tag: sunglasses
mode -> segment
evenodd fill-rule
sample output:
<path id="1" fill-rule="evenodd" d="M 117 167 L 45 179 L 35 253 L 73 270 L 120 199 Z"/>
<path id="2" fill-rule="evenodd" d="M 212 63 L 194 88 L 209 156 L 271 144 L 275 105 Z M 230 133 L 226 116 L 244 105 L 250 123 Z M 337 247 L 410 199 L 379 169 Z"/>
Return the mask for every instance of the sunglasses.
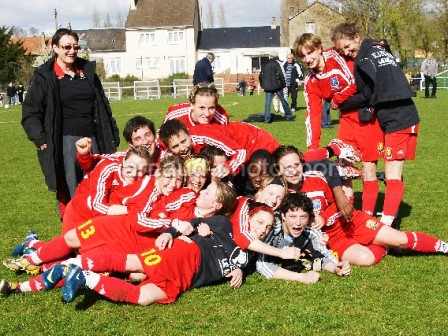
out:
<path id="1" fill-rule="evenodd" d="M 76 51 L 78 51 L 82 48 L 78 45 L 63 45 L 65 46 L 60 45 L 59 47 L 67 51 L 69 51 L 73 48 Z"/>

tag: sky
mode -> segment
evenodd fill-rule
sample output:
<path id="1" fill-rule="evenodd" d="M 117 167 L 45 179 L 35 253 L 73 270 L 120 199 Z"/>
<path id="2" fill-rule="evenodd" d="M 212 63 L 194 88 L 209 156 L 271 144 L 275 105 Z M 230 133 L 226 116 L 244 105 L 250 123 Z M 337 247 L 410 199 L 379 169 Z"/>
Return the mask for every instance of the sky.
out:
<path id="1" fill-rule="evenodd" d="M 126 20 L 129 7 L 130 0 L 17 0 L 0 0 L 0 26 L 15 26 L 27 30 L 32 27 L 37 28 L 39 32 L 50 34 L 54 33 L 55 27 L 54 10 L 57 10 L 58 26 L 67 27 L 70 22 L 72 29 L 87 29 L 93 27 L 93 13 L 97 10 L 103 23 L 108 14 L 113 25 L 120 14 Z M 254 1 L 236 0 L 221 0 L 225 5 L 226 22 L 228 27 L 260 26 L 267 26 L 271 24 L 272 16 L 279 17 L 280 0 L 258 0 Z M 214 9 L 214 18 L 215 24 L 219 22 L 219 1 L 213 0 L 203 0 L 203 22 L 206 28 L 207 20 L 206 15 L 208 6 L 210 2 Z"/>

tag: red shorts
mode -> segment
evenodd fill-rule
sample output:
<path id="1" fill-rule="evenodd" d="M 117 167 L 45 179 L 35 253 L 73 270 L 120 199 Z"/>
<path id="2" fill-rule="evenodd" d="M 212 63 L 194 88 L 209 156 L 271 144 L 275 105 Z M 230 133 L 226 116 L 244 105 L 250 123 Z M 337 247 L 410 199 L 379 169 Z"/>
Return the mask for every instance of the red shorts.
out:
<path id="1" fill-rule="evenodd" d="M 84 222 L 93 217 L 93 213 L 87 206 L 87 200 L 85 195 L 79 195 L 81 196 L 76 196 L 67 204 L 64 215 L 63 219 L 62 228 L 62 235 L 74 228 L 78 225 Z"/>
<path id="2" fill-rule="evenodd" d="M 149 234 L 146 236 L 135 232 L 133 227 L 127 215 L 119 216 L 102 216 L 91 219 L 79 225 L 76 229 L 77 235 L 81 243 L 80 254 L 90 253 L 112 252 L 125 253 L 138 253 L 154 241 L 158 234 Z"/>
<path id="3" fill-rule="evenodd" d="M 362 160 L 368 162 L 376 161 L 383 157 L 384 141 L 384 135 L 375 114 L 369 123 L 363 123 L 359 121 L 357 112 L 348 112 L 341 115 L 337 138 L 359 149 L 362 154 Z"/>
<path id="4" fill-rule="evenodd" d="M 341 258 L 345 251 L 352 245 L 359 244 L 366 246 L 372 244 L 379 231 L 384 225 L 377 218 L 356 209 L 353 214 L 352 222 L 348 222 L 342 217 L 338 218 L 332 226 L 325 227 L 325 231 L 329 236 L 329 248 L 338 253 L 338 257 Z"/>
<path id="5" fill-rule="evenodd" d="M 415 157 L 419 124 L 416 124 L 415 126 L 399 131 L 388 134 L 385 134 L 385 145 L 384 158 L 386 161 L 403 160 L 413 160 Z"/>
<path id="6" fill-rule="evenodd" d="M 175 239 L 171 248 L 167 248 L 163 250 L 158 250 L 155 246 L 142 253 L 138 254 L 145 273 L 149 277 L 141 285 L 149 283 L 155 284 L 158 287 L 167 295 L 167 299 L 160 300 L 159 303 L 169 303 L 174 302 L 179 295 L 189 289 L 194 278 L 199 268 L 201 257 L 201 253 L 198 245 L 194 242 L 188 243 L 179 239 Z"/>

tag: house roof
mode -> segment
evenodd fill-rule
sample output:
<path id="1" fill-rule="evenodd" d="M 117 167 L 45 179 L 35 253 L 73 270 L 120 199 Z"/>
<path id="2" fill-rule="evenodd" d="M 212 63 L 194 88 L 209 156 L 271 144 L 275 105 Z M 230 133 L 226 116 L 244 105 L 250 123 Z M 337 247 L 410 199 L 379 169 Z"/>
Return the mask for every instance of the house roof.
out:
<path id="1" fill-rule="evenodd" d="M 225 28 L 218 28 L 204 29 L 200 35 L 198 49 L 206 50 L 219 49 L 246 48 L 278 47 L 280 47 L 280 26 L 273 29 L 269 26 L 262 26 L 260 27 L 247 27 Z"/>
<path id="2" fill-rule="evenodd" d="M 79 43 L 81 47 L 88 47 L 92 51 L 98 52 L 103 51 L 125 51 L 126 47 L 125 32 L 125 28 L 94 28 L 96 29 L 80 30 L 75 30 L 78 34 L 80 38 Z"/>
<path id="3" fill-rule="evenodd" d="M 343 17 L 343 15 L 333 8 L 319 1 L 315 1 L 315 2 L 308 6 L 302 10 L 299 11 L 294 15 L 289 18 L 289 22 L 290 21 L 299 15 L 308 10 L 312 7 L 317 6 L 321 6 L 325 7 L 334 12 L 338 14 L 342 17 Z"/>
<path id="4" fill-rule="evenodd" d="M 45 53 L 43 49 L 43 40 L 42 36 L 40 37 L 36 37 L 16 38 L 10 40 L 14 43 L 21 42 L 22 42 L 22 46 L 26 51 L 28 54 L 35 55 L 41 55 Z M 51 37 L 45 37 L 45 42 L 46 46 L 50 46 L 51 44 Z"/>
<path id="5" fill-rule="evenodd" d="M 168 1 L 164 0 L 132 0 L 136 2 L 136 9 L 130 9 L 127 19 L 126 28 L 159 27 L 193 26 L 194 22 L 197 3 L 197 0 L 172 0 Z"/>

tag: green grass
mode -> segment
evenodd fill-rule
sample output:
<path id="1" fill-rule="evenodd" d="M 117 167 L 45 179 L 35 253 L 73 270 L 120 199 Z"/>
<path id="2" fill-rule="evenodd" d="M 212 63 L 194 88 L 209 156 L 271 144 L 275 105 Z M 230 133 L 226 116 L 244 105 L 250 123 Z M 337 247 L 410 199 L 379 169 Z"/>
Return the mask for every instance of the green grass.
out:
<path id="1" fill-rule="evenodd" d="M 366 268 L 354 267 L 352 277 L 340 278 L 323 272 L 321 282 L 314 285 L 272 280 L 268 281 L 256 274 L 249 276 L 244 286 L 235 291 L 225 284 L 188 291 L 175 304 L 144 307 L 112 303 L 91 292 L 80 295 L 72 304 L 62 304 L 60 290 L 19 295 L 1 298 L 0 331 L 1 335 L 172 335 L 179 334 L 202 335 L 294 335 L 299 334 L 326 335 L 448 335 L 447 299 L 448 260 L 445 256 L 405 254 L 400 256 L 388 256 L 377 266 Z M 22 239 L 29 229 L 35 229 L 43 240 L 59 234 L 61 225 L 58 219 L 53 194 L 47 192 L 33 146 L 27 139 L 20 125 L 21 108 L 14 106 L 8 110 L 0 108 L 0 155 L 2 166 L 0 173 L 0 257 L 9 258 L 12 247 Z M 448 239 L 448 211 L 445 205 L 447 173 L 444 163 L 448 148 L 445 123 L 447 117 L 448 91 L 438 91 L 438 99 L 421 99 L 422 91 L 415 100 L 420 112 L 421 122 L 416 161 L 406 163 L 404 174 L 406 188 L 402 211 L 402 229 L 423 231 Z M 125 100 L 111 104 L 120 129 L 129 118 L 139 113 L 153 119 L 158 127 L 168 106 L 180 100 L 164 98 L 160 100 L 144 101 Z M 280 122 L 267 125 L 257 124 L 272 133 L 282 143 L 296 145 L 303 150 L 305 143 L 303 95 L 299 95 L 299 109 L 296 121 L 292 123 Z M 264 96 L 245 96 L 227 95 L 219 100 L 229 112 L 233 120 L 242 120 L 250 114 L 263 112 Z M 0 271 L 0 278 L 23 281 L 29 276 L 15 274 L 2 267 Z M 323 130 L 323 144 L 335 137 L 335 129 Z M 355 182 L 357 204 L 360 197 L 360 181 Z M 338 115 L 332 111 L 333 120 Z"/>

